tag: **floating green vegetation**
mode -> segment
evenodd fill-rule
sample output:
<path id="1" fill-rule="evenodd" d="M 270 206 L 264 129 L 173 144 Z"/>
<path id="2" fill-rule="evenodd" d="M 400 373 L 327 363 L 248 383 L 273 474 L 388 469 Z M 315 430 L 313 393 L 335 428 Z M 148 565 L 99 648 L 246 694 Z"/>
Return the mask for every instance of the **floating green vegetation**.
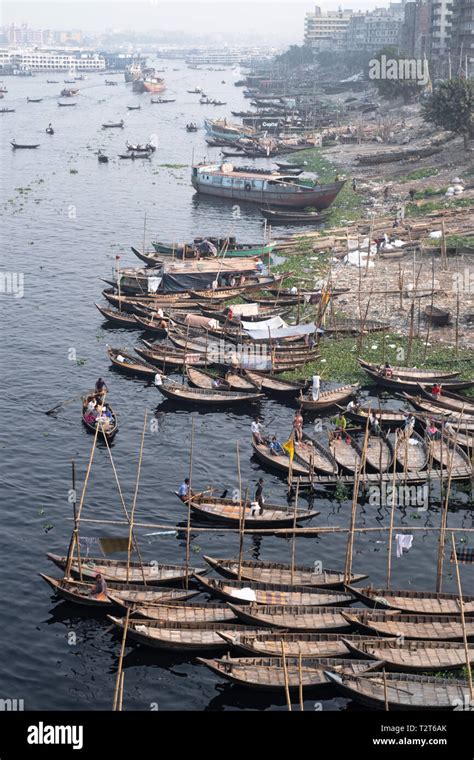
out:
<path id="1" fill-rule="evenodd" d="M 174 169 L 183 169 L 188 167 L 190 165 L 175 163 L 177 164 L 167 163 L 158 164 L 158 166 L 165 168 Z"/>
<path id="2" fill-rule="evenodd" d="M 85 364 L 87 360 L 87 359 L 82 357 L 78 357 L 76 360 L 76 364 L 77 366 L 81 366 Z"/>
<path id="3" fill-rule="evenodd" d="M 70 174 L 77 174 L 78 172 L 78 170 L 73 168 L 70 168 L 69 171 Z"/>
<path id="4" fill-rule="evenodd" d="M 428 178 L 432 176 L 436 176 L 439 172 L 439 167 L 425 167 L 413 171 L 408 174 L 403 178 L 400 179 L 401 182 L 406 182 L 414 180 L 423 179 Z"/>

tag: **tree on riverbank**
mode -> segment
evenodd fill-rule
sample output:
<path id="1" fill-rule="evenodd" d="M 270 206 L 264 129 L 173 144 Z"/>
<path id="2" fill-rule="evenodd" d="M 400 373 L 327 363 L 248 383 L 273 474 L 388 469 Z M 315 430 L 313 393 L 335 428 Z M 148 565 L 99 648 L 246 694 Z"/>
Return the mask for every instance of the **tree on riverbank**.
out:
<path id="1" fill-rule="evenodd" d="M 468 139 L 474 137 L 474 84 L 471 79 L 459 78 L 447 80 L 438 85 L 435 90 L 422 106 L 422 113 L 425 120 L 439 127 L 463 136 L 465 149 L 468 147 Z"/>

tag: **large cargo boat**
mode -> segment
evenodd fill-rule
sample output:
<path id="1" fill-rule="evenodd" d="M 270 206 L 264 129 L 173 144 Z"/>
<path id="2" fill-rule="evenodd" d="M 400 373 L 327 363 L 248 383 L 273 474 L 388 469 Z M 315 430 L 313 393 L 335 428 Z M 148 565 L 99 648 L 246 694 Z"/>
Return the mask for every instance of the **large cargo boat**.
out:
<path id="1" fill-rule="evenodd" d="M 298 176 L 272 173 L 261 173 L 237 170 L 231 163 L 219 164 L 197 164 L 192 167 L 192 185 L 198 192 L 224 198 L 258 203 L 264 206 L 283 206 L 293 208 L 300 208 L 311 207 L 321 210 L 329 207 L 345 184 L 345 180 L 323 185 L 314 180 L 302 180 Z"/>

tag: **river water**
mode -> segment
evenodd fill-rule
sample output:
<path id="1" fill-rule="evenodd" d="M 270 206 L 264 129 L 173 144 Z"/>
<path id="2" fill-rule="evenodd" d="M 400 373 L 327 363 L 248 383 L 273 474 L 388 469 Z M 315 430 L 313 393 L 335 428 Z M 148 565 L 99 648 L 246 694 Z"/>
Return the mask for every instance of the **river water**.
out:
<path id="1" fill-rule="evenodd" d="M 233 83 L 240 73 L 188 70 L 182 62 L 166 62 L 167 97 L 177 98 L 175 103 L 151 106 L 149 95 L 134 94 L 121 76 L 87 75 L 74 108 L 57 107 L 65 73 L 4 79 L 8 92 L 1 105 L 17 111 L 1 115 L 2 267 L 19 286 L 15 293 L 1 293 L 3 401 L 0 539 L 3 613 L 1 631 L 0 697 L 24 699 L 26 709 L 111 709 L 120 642 L 104 617 L 54 599 L 39 573 L 58 574 L 46 558 L 46 551 L 65 553 L 70 535 L 71 459 L 75 460 L 81 487 L 92 442 L 80 422 L 80 401 L 67 404 L 53 417 L 43 414 L 47 409 L 90 388 L 100 374 L 106 377 L 112 401 L 121 425 L 112 452 L 126 503 L 131 505 L 145 408 L 153 425 L 147 427 L 136 519 L 173 526 L 187 517 L 173 492 L 189 471 L 191 427 L 194 418 L 193 485 L 233 489 L 238 485 L 236 446 L 239 442 L 243 488 L 254 489 L 256 480 L 263 475 L 267 500 L 285 501 L 285 480 L 264 470 L 251 458 L 250 425 L 255 407 L 238 411 L 202 412 L 177 409 L 144 382 L 111 371 L 105 345 L 132 347 L 140 333 L 107 329 L 93 303 L 101 301 L 102 277 L 110 277 L 117 254 L 124 265 L 138 265 L 129 247 L 153 239 L 179 242 L 200 234 L 236 235 L 240 241 L 262 241 L 264 229 L 257 208 L 234 209 L 229 202 L 197 198 L 190 184 L 191 161 L 219 155 L 205 146 L 202 116 L 230 116 L 230 110 L 245 110 L 249 103 Z M 170 656 L 134 645 L 126 647 L 124 710 L 173 709 L 198 710 L 285 709 L 284 699 L 232 688 L 188 657 Z M 393 586 L 434 590 L 437 549 L 437 532 L 416 531 L 412 550 L 401 560 L 393 559 Z M 97 447 L 82 516 L 91 518 L 120 519 L 121 509 L 107 451 Z M 387 534 L 377 531 L 356 537 L 353 570 L 370 573 L 371 582 L 384 585 L 387 562 Z M 320 559 L 326 567 L 343 568 L 346 539 L 342 533 L 299 538 L 295 560 L 308 565 Z M 143 558 L 181 564 L 186 557 L 182 535 L 146 536 L 140 533 Z M 190 552 L 193 564 L 203 566 L 202 554 L 227 557 L 238 553 L 238 536 L 194 533 Z M 282 537 L 246 538 L 245 556 L 276 561 L 290 561 L 292 541 Z M 296 406 L 264 399 L 258 408 L 269 432 L 286 438 Z M 318 525 L 348 526 L 350 516 L 350 500 L 317 499 Z M 398 509 L 395 524 L 419 527 L 439 525 L 439 507 L 435 505 L 424 513 L 412 508 Z M 142 142 L 153 138 L 158 147 L 151 161 L 122 161 L 118 157 L 126 142 Z M 389 508 L 365 505 L 358 513 L 358 526 L 379 527 L 389 524 Z M 471 528 L 472 520 L 466 494 L 459 493 L 448 524 Z M 221 107 L 199 105 L 199 96 L 185 92 L 197 86 L 228 104 Z M 83 523 L 82 536 L 90 538 L 123 532 Z M 324 709 L 346 709 L 348 702 L 327 691 L 322 702 Z M 11 150 L 10 139 L 41 144 L 36 151 Z M 455 590 L 452 564 L 446 561 L 444 590 Z M 473 593 L 473 571 L 461 568 L 465 593 Z M 124 130 L 102 130 L 102 122 L 125 120 Z M 184 131 L 188 121 L 197 121 L 202 128 L 194 135 Z M 98 164 L 96 153 L 101 148 L 110 158 L 109 165 Z M 105 86 L 105 77 L 120 82 L 117 87 Z M 41 103 L 27 103 L 26 97 L 43 97 Z M 141 110 L 128 111 L 126 106 L 141 103 Z M 44 134 L 51 121 L 55 135 Z M 306 420 L 305 431 L 311 432 L 312 420 Z M 315 702 L 307 696 L 307 710 Z"/>

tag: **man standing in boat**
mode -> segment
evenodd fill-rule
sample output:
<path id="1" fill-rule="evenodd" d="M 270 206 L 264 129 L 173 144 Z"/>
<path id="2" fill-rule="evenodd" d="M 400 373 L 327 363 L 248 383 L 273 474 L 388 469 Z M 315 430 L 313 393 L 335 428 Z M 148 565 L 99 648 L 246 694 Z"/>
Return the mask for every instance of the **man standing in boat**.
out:
<path id="1" fill-rule="evenodd" d="M 257 483 L 255 494 L 255 502 L 257 502 L 260 508 L 261 512 L 263 512 L 265 499 L 264 500 L 263 492 L 264 482 L 262 478 L 260 478 Z"/>

